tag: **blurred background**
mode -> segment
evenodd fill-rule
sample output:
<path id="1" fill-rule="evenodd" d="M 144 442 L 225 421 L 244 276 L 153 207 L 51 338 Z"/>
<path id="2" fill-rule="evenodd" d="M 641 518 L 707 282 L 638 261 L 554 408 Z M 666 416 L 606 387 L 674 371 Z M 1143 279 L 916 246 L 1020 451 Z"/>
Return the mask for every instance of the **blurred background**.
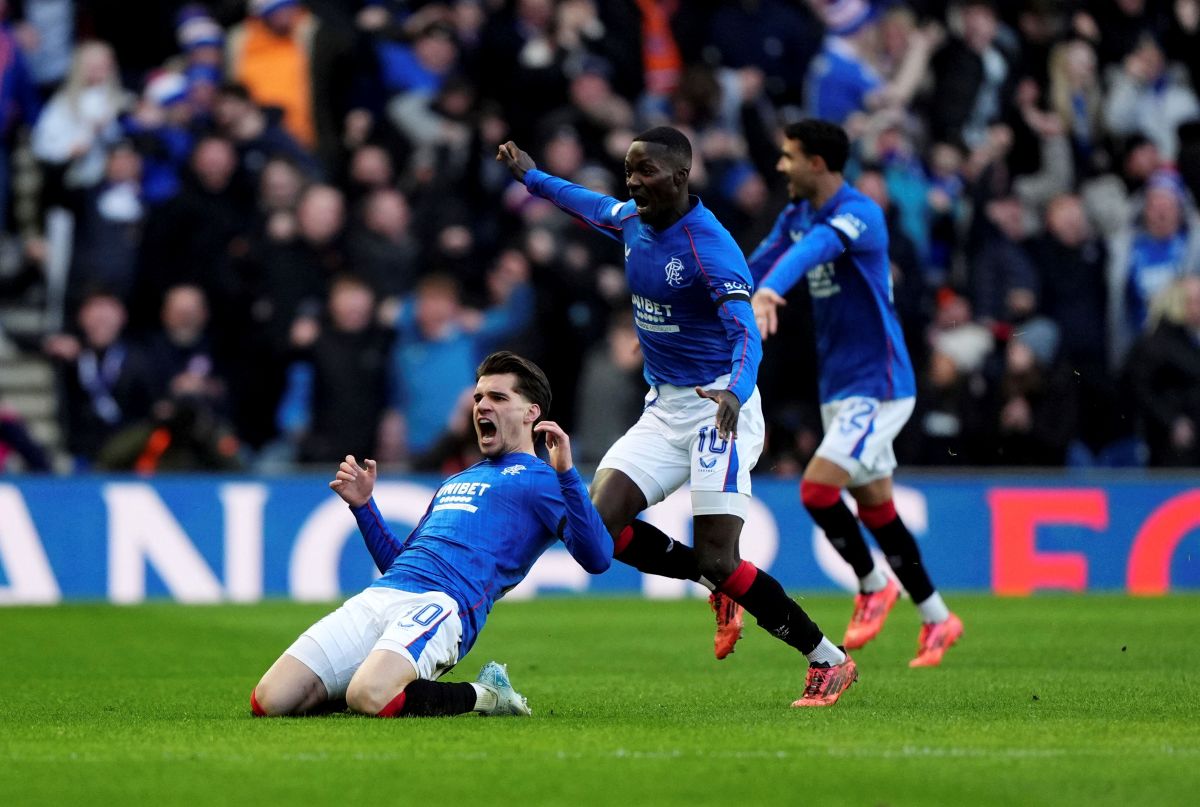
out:
<path id="1" fill-rule="evenodd" d="M 888 211 L 896 302 L 920 381 L 917 410 L 897 445 L 901 466 L 1194 467 L 1200 464 L 1200 154 L 1200 2 L 1193 0 L 870 2 L 866 0 L 458 0 L 450 2 L 383 0 L 0 0 L 0 466 L 8 473 L 228 470 L 267 474 L 328 466 L 347 453 L 377 457 L 387 470 L 448 473 L 474 461 L 469 412 L 474 363 L 501 345 L 536 359 L 555 385 L 552 415 L 571 431 L 583 465 L 593 464 L 639 414 L 644 386 L 619 249 L 519 187 L 494 159 L 498 144 L 512 138 L 548 171 L 623 199 L 623 153 L 636 132 L 665 122 L 683 128 L 695 145 L 692 186 L 749 253 L 787 200 L 775 168 L 782 125 L 809 114 L 843 123 L 854 139 L 848 178 Z M 820 438 L 807 289 L 797 288 L 780 336 L 769 341 L 760 377 L 770 436 L 756 474 L 795 477 Z"/>

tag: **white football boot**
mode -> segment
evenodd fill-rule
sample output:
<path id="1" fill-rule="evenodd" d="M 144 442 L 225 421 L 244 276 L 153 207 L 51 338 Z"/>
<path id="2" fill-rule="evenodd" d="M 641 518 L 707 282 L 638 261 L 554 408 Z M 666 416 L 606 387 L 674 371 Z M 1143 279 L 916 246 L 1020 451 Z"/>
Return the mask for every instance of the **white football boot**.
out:
<path id="1" fill-rule="evenodd" d="M 496 694 L 496 705 L 491 709 L 479 713 L 486 716 L 531 716 L 532 712 L 525 697 L 514 690 L 507 673 L 507 666 L 491 661 L 484 665 L 476 679 L 476 683 Z"/>

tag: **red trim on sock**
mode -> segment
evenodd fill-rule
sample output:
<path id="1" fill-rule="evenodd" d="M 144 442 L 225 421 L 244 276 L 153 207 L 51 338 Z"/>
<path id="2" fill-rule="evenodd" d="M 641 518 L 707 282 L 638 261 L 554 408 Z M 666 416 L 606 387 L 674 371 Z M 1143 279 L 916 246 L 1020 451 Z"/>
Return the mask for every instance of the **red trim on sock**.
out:
<path id="1" fill-rule="evenodd" d="M 251 709 L 254 716 L 259 717 L 264 717 L 268 716 L 266 711 L 261 707 L 256 698 L 256 692 L 252 690 L 250 701 Z"/>
<path id="2" fill-rule="evenodd" d="M 630 525 L 623 528 L 614 544 L 614 550 L 613 554 L 615 558 L 627 548 L 631 542 L 634 534 L 633 527 Z"/>
<path id="3" fill-rule="evenodd" d="M 884 526 L 898 517 L 893 500 L 889 500 L 882 504 L 873 506 L 859 506 L 859 519 L 870 529 L 875 529 Z"/>
<path id="4" fill-rule="evenodd" d="M 822 509 L 834 506 L 841 499 L 841 488 L 834 486 L 803 479 L 800 488 L 800 496 L 803 504 L 807 507 Z"/>
<path id="5" fill-rule="evenodd" d="M 380 717 L 393 717 L 397 716 L 402 712 L 405 705 L 406 695 L 404 691 L 402 691 L 376 714 Z"/>
<path id="6" fill-rule="evenodd" d="M 758 570 L 751 562 L 743 560 L 730 576 L 718 587 L 721 592 L 736 600 L 748 591 L 757 576 Z"/>

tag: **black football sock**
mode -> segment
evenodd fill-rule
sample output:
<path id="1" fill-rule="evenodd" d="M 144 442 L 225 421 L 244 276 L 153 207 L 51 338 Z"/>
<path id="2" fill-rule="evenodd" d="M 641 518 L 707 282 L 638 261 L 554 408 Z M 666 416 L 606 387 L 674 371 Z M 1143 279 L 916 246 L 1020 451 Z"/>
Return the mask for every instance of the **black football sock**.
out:
<path id="1" fill-rule="evenodd" d="M 819 627 L 795 601 L 789 597 L 776 579 L 747 561 L 742 561 L 738 567 L 720 586 L 719 590 L 736 601 L 755 617 L 759 625 L 778 638 L 806 655 L 812 652 L 821 642 L 824 636 Z"/>
<path id="2" fill-rule="evenodd" d="M 623 530 L 615 544 L 614 557 L 642 572 L 670 578 L 700 581 L 700 574 L 694 549 L 671 538 L 656 527 L 642 520 L 635 520 Z"/>
<path id="3" fill-rule="evenodd" d="M 476 704 L 476 692 L 471 683 L 446 683 L 419 679 L 409 683 L 403 691 L 378 713 L 382 717 L 409 717 L 448 716 L 471 712 Z"/>
<path id="4" fill-rule="evenodd" d="M 934 587 L 924 567 L 918 547 L 913 537 L 899 516 L 895 516 L 885 523 L 873 526 L 868 522 L 868 527 L 884 553 L 890 567 L 915 604 L 922 603 L 934 593 Z"/>
<path id="5" fill-rule="evenodd" d="M 831 506 L 819 508 L 806 503 L 806 508 L 815 523 L 824 531 L 827 538 L 836 551 L 853 569 L 855 574 L 860 580 L 870 574 L 875 567 L 875 562 L 863 537 L 856 518 L 840 498 Z"/>

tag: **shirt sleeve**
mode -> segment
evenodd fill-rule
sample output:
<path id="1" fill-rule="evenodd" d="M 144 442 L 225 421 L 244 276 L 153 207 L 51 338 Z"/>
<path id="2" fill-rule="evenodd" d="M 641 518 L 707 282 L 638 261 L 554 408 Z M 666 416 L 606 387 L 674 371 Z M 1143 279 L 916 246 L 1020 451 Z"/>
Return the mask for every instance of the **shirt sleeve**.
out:
<path id="1" fill-rule="evenodd" d="M 405 542 L 400 541 L 385 521 L 372 497 L 367 503 L 359 507 L 350 508 L 356 520 L 367 547 L 379 571 L 384 572 L 390 567 L 400 553 Z M 418 531 L 430 513 L 429 508 L 413 531 Z"/>
<path id="2" fill-rule="evenodd" d="M 610 196 L 604 195 L 536 169 L 526 171 L 524 182 L 531 193 L 546 199 L 605 235 L 615 240 L 621 241 L 622 222 L 633 215 L 628 209 L 630 203 L 620 201 Z"/>
<path id="3" fill-rule="evenodd" d="M 557 475 L 560 496 L 548 488 L 542 498 L 543 519 L 565 546 L 574 559 L 587 571 L 592 574 L 602 573 L 610 567 L 614 549 L 613 541 L 599 514 L 591 502 L 586 487 L 577 469 L 573 468 Z"/>
<path id="4" fill-rule="evenodd" d="M 786 222 L 789 208 L 785 207 L 778 216 L 769 234 L 755 249 L 747 259 L 751 275 L 756 287 L 770 271 L 775 264 L 791 245 L 790 237 L 787 231 Z"/>
<path id="5" fill-rule="evenodd" d="M 759 287 L 772 290 L 784 297 L 808 271 L 819 265 L 833 260 L 846 251 L 846 245 L 839 233 L 826 223 L 815 227 L 799 242 L 793 245 L 778 261 L 770 272 L 763 279 Z"/>
<path id="6" fill-rule="evenodd" d="M 684 228 L 691 242 L 694 256 L 708 285 L 709 292 L 731 349 L 730 379 L 728 387 L 743 405 L 753 393 L 762 356 L 762 344 L 750 304 L 752 284 L 744 257 L 731 238 L 726 242 L 713 238 L 705 242 L 712 245 L 704 250 L 705 257 L 701 257 L 701 250 L 697 250 L 691 231 Z"/>

